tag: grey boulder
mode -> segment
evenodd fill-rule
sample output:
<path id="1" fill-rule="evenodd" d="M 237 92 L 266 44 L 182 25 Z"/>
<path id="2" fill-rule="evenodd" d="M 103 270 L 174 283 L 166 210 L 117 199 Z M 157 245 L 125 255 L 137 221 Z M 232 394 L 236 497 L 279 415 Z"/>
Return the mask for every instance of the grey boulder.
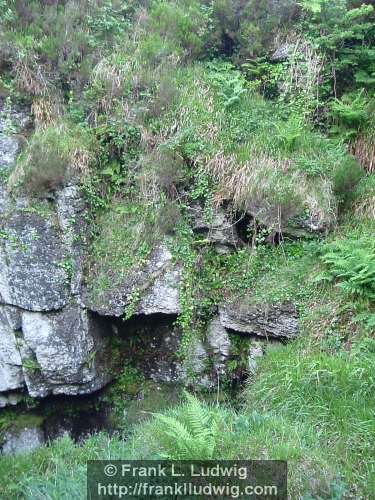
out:
<path id="1" fill-rule="evenodd" d="M 236 304 L 235 303 L 222 305 L 219 309 L 220 322 L 227 329 L 260 337 L 286 339 L 291 339 L 297 336 L 299 332 L 298 314 L 294 305 L 290 303 L 270 305 L 262 304 L 245 304 L 247 303 Z"/>
<path id="2" fill-rule="evenodd" d="M 2 237 L 0 241 L 0 301 L 12 305 L 31 311 L 47 311 L 60 309 L 67 304 L 69 296 L 69 276 L 66 265 L 69 261 L 69 257 L 61 240 L 58 228 L 54 225 L 52 220 L 46 219 L 37 214 L 26 211 L 18 211 L 3 222 Z"/>
<path id="3" fill-rule="evenodd" d="M 129 274 L 122 284 L 118 285 L 104 292 L 104 295 L 97 299 L 93 300 L 86 294 L 86 306 L 90 309 L 102 315 L 107 316 L 122 317 L 126 311 L 126 308 L 134 302 L 134 315 L 144 314 L 145 315 L 158 314 L 175 315 L 180 312 L 179 295 L 178 289 L 181 277 L 181 268 L 173 262 L 172 255 L 166 245 L 159 245 L 152 253 L 148 261 L 143 268 L 136 270 L 130 270 Z M 134 297 L 136 294 L 140 296 L 134 301 Z"/>
<path id="4" fill-rule="evenodd" d="M 25 426 L 25 427 L 16 431 L 7 431 L 2 438 L 1 454 L 6 455 L 13 455 L 30 453 L 44 444 L 45 440 L 43 429 L 36 426 Z"/>
<path id="5" fill-rule="evenodd" d="M 84 310 L 76 306 L 71 306 L 59 312 L 49 314 L 26 312 L 22 313 L 22 324 L 23 342 L 20 349 L 22 358 L 24 375 L 29 394 L 34 397 L 44 397 L 50 394 L 61 394 L 74 395 L 94 392 L 102 387 L 111 380 L 110 359 L 108 340 L 106 334 L 92 317 Z"/>

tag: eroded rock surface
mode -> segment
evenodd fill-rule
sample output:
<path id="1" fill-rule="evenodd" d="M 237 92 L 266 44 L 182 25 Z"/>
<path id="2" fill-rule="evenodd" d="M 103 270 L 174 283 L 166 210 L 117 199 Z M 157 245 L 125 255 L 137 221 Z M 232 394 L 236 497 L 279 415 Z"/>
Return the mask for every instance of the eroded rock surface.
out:
<path id="1" fill-rule="evenodd" d="M 200 205 L 196 205 L 190 208 L 190 218 L 191 216 L 193 230 L 197 233 L 202 234 L 202 237 L 207 239 L 209 243 L 214 245 L 217 251 L 221 253 L 226 253 L 232 251 L 235 247 L 240 247 L 242 243 L 237 232 L 236 226 L 229 213 L 222 208 L 216 209 L 208 216 L 205 215 L 203 209 Z"/>
<path id="2" fill-rule="evenodd" d="M 273 305 L 266 305 L 262 304 L 256 305 L 240 304 L 228 304 L 224 305 L 219 308 L 220 321 L 223 326 L 228 329 L 237 332 L 250 334 L 260 337 L 270 338 L 290 339 L 296 337 L 299 331 L 298 319 L 298 315 L 294 305 L 289 303 Z"/>
<path id="3" fill-rule="evenodd" d="M 44 397 L 50 394 L 82 394 L 91 392 L 102 387 L 111 379 L 109 367 L 108 339 L 104 337 L 100 327 L 88 312 L 76 306 L 70 306 L 60 311 L 48 314 L 39 312 L 26 311 L 8 306 L 0 306 L 0 392 L 4 392 L 27 388 L 29 395 L 36 397 Z M 6 393 L 2 401 L 2 406 L 13 403 L 15 395 L 10 398 Z"/>
<path id="4" fill-rule="evenodd" d="M 17 332 L 19 332 L 20 324 L 20 318 L 12 308 L 7 306 L 0 306 L 0 392 L 9 391 L 23 388 L 25 384 L 22 369 L 22 361 L 18 346 Z M 12 401 L 4 397 L 2 406 L 6 405 L 8 400 L 10 405 Z"/>
<path id="5" fill-rule="evenodd" d="M 80 299 L 82 279 L 83 245 L 86 225 L 84 221 L 85 207 L 81 194 L 76 186 L 65 186 L 56 193 L 54 201 L 32 199 L 20 193 L 16 198 L 7 190 L 7 177 L 15 163 L 22 141 L 22 133 L 29 120 L 26 114 L 4 110 L 4 102 L 0 104 L 0 407 L 11 405 L 21 400 L 23 391 L 34 397 L 44 397 L 51 394 L 63 394 L 72 395 L 90 393 L 104 386 L 111 378 L 108 331 L 86 310 Z"/>
<path id="6" fill-rule="evenodd" d="M 24 372 L 29 394 L 35 397 L 44 397 L 49 394 L 66 394 L 70 395 L 90 393 L 104 386 L 111 378 L 107 348 L 107 339 L 103 338 L 103 333 L 100 328 L 87 312 L 77 306 L 71 306 L 59 312 L 49 314 L 25 312 L 22 315 L 22 322 L 23 342 L 20 349 L 25 366 Z M 26 359 L 30 363 L 27 369 Z"/>
<path id="7" fill-rule="evenodd" d="M 67 305 L 69 298 L 69 290 L 67 284 L 69 278 L 64 264 L 68 261 L 69 256 L 66 252 L 57 228 L 53 226 L 53 221 L 44 218 L 37 214 L 19 211 L 3 222 L 3 237 L 0 243 L 0 298 L 1 302 L 16 306 L 31 311 L 46 311 L 57 310 Z"/>
<path id="8" fill-rule="evenodd" d="M 88 307 L 102 315 L 119 317 L 124 315 L 127 306 L 131 305 L 135 292 L 140 298 L 135 301 L 133 305 L 135 315 L 150 315 L 159 313 L 167 315 L 180 313 L 179 294 L 179 286 L 181 275 L 181 270 L 173 261 L 171 252 L 165 245 L 161 245 L 154 250 L 145 266 L 141 269 L 134 271 L 130 271 L 128 276 L 124 282 L 115 287 L 108 290 L 97 300 L 93 300 L 87 296 L 85 300 Z"/>

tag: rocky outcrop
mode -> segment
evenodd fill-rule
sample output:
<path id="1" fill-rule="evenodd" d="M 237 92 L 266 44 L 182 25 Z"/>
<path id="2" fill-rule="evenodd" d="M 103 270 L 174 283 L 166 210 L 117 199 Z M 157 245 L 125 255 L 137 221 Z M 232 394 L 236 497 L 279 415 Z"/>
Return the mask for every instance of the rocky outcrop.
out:
<path id="1" fill-rule="evenodd" d="M 226 212 L 223 208 L 215 209 L 211 214 L 206 215 L 202 207 L 197 204 L 189 209 L 192 226 L 195 233 L 201 234 L 202 238 L 206 239 L 208 243 L 213 244 L 219 253 L 227 253 L 231 251 L 236 247 L 240 247 L 243 243 L 239 237 L 235 223 L 232 220 L 227 210 Z"/>
<path id="2" fill-rule="evenodd" d="M 70 185 L 63 188 L 57 192 L 56 201 L 56 208 L 58 224 L 61 232 L 61 236 L 65 249 L 69 256 L 65 263 L 65 270 L 69 272 L 70 276 L 70 292 L 81 305 L 83 305 L 80 301 L 82 290 L 84 259 L 84 249 L 87 238 L 87 210 L 79 188 L 75 185 Z"/>
<path id="3" fill-rule="evenodd" d="M 14 160 L 20 149 L 23 137 L 17 134 L 28 129 L 31 125 L 30 116 L 23 111 L 17 110 L 6 102 L 0 99 L 0 171 L 11 168 L 14 164 Z"/>
<path id="4" fill-rule="evenodd" d="M 90 393 L 102 387 L 112 379 L 109 370 L 109 362 L 108 341 L 103 335 L 100 327 L 88 312 L 76 306 L 70 306 L 58 312 L 47 315 L 27 312 L 22 314 L 22 323 L 23 341 L 20 349 L 23 360 L 25 379 L 29 394 L 34 397 L 44 397 L 50 394 L 63 394 L 72 395 Z M 29 361 L 31 368 L 25 367 L 25 360 Z"/>
<path id="5" fill-rule="evenodd" d="M 173 258 L 169 241 L 165 240 L 154 249 L 142 267 L 130 270 L 123 281 L 112 285 L 97 300 L 88 293 L 83 277 L 87 231 L 86 207 L 78 187 L 73 184 L 66 185 L 43 199 L 33 199 L 21 194 L 15 200 L 5 187 L 7 174 L 15 163 L 21 140 L 22 125 L 28 121 L 17 114 L 12 114 L 18 121 L 16 134 L 4 125 L 0 114 L 0 390 L 0 407 L 17 404 L 25 393 L 38 399 L 53 395 L 77 395 L 91 393 L 105 386 L 114 375 L 111 347 L 113 337 L 122 344 L 122 359 L 131 359 L 145 376 L 157 383 L 191 383 L 190 373 L 199 385 L 209 388 L 215 387 L 218 380 L 226 375 L 228 362 L 237 358 L 248 359 L 247 369 L 252 371 L 263 350 L 263 345 L 252 345 L 248 352 L 239 354 L 231 343 L 230 334 L 234 332 L 256 338 L 290 339 L 298 334 L 297 313 L 291 304 L 269 306 L 225 304 L 219 307 L 219 314 L 208 324 L 205 337 L 191 343 L 189 360 L 191 366 L 185 366 L 177 355 L 183 341 L 182 334 L 175 322 L 180 311 L 179 288 L 182 270 Z M 244 244 L 229 209 L 216 209 L 207 215 L 198 204 L 189 209 L 193 231 L 201 236 L 202 243 L 214 246 L 218 252 L 228 252 Z M 124 322 L 124 314 L 131 319 Z"/>
<path id="6" fill-rule="evenodd" d="M 11 392 L 7 393 L 1 393 L 0 396 L 0 409 L 9 406 L 14 406 L 21 402 L 23 398 L 22 394 L 18 392 Z"/>
<path id="7" fill-rule="evenodd" d="M 83 243 L 86 225 L 84 217 L 85 207 L 77 186 L 66 186 L 56 193 L 55 204 L 48 200 L 36 200 L 21 195 L 14 199 L 6 188 L 6 177 L 15 163 L 22 139 L 22 127 L 28 122 L 26 114 L 8 112 L 0 115 L 0 406 L 15 404 L 21 399 L 23 390 L 33 397 L 44 397 L 50 394 L 65 394 L 72 395 L 90 393 L 104 386 L 111 378 L 108 332 L 83 305 L 80 299 L 82 281 Z"/>
<path id="8" fill-rule="evenodd" d="M 22 369 L 22 359 L 19 351 L 18 338 L 17 334 L 19 333 L 21 325 L 19 316 L 14 309 L 8 306 L 0 306 L 0 388 L 0 392 L 10 391 L 18 389 L 22 389 L 25 385 Z M 3 406 L 7 402 L 8 398 L 3 398 Z"/>
<path id="9" fill-rule="evenodd" d="M 118 317 L 123 316 L 127 307 L 131 304 L 134 309 L 134 315 L 150 315 L 158 313 L 168 315 L 180 313 L 179 294 L 179 286 L 181 275 L 181 269 L 173 261 L 171 252 L 166 245 L 159 245 L 152 253 L 147 263 L 140 269 L 134 271 L 130 271 L 124 282 L 108 290 L 101 296 L 99 300 L 93 300 L 87 295 L 85 301 L 88 307 L 92 310 L 104 316 Z M 134 300 L 135 294 L 138 298 Z"/>
<path id="10" fill-rule="evenodd" d="M 0 306 L 0 338 L 1 342 L 0 355 L 0 392 L 26 388 L 29 394 L 34 397 L 44 397 L 50 394 L 82 394 L 91 392 L 102 387 L 111 379 L 108 371 L 107 346 L 108 341 L 103 335 L 99 327 L 87 312 L 76 306 L 70 306 L 60 311 L 48 313 L 26 311 L 8 306 Z"/>
<path id="11" fill-rule="evenodd" d="M 216 372 L 223 374 L 225 371 L 225 364 L 230 354 L 230 341 L 229 336 L 227 331 L 222 324 L 219 317 L 214 317 L 211 321 L 208 326 L 207 331 L 207 338 L 208 350 L 209 350 L 213 360 L 213 365 Z"/>
<path id="12" fill-rule="evenodd" d="M 53 220 L 47 219 L 37 214 L 29 213 L 26 209 L 22 209 L 3 219 L 3 236 L 0 245 L 0 302 L 16 306 L 31 311 L 46 311 L 57 310 L 67 305 L 69 298 L 69 290 L 67 284 L 69 277 L 65 265 L 69 257 L 59 234 L 59 228 L 54 225 Z"/>
<path id="13" fill-rule="evenodd" d="M 220 322 L 225 328 L 236 332 L 243 333 L 265 338 L 288 339 L 295 338 L 299 333 L 298 315 L 294 305 L 289 303 L 272 305 L 258 304 L 255 305 L 242 303 L 243 304 L 225 304 L 219 308 Z"/>
<path id="14" fill-rule="evenodd" d="M 286 44 L 282 44 L 276 48 L 274 52 L 271 54 L 270 59 L 271 62 L 281 62 L 287 60 L 289 56 L 292 49 L 292 48 L 291 44 L 285 43 Z"/>

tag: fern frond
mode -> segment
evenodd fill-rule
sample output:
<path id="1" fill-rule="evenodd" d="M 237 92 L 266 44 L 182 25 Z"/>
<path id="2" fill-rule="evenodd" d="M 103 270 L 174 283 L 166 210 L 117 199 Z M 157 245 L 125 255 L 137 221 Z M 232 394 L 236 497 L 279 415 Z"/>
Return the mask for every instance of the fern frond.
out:
<path id="1" fill-rule="evenodd" d="M 188 403 L 185 407 L 185 414 L 187 423 L 193 434 L 197 438 L 204 437 L 207 435 L 207 431 L 210 421 L 210 416 L 209 412 L 201 402 L 194 396 L 185 391 L 185 396 L 188 402 Z"/>

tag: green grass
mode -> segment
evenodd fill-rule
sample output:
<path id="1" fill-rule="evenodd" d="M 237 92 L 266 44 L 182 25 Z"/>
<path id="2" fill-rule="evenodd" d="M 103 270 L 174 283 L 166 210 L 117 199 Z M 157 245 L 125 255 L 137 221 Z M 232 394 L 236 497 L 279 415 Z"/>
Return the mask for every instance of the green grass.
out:
<path id="1" fill-rule="evenodd" d="M 37 196 L 56 189 L 72 178 L 80 179 L 87 174 L 92 162 L 95 148 L 95 141 L 89 129 L 62 122 L 54 123 L 47 127 L 35 132 L 18 158 L 16 166 L 9 179 L 9 186 L 14 190 L 21 187 L 28 192 Z"/>
<path id="2" fill-rule="evenodd" d="M 370 498 L 374 487 L 373 476 L 375 466 L 374 439 L 375 344 L 373 339 L 365 339 L 353 343 L 351 351 L 342 350 L 338 353 L 327 352 L 319 345 L 302 339 L 289 345 L 270 349 L 260 364 L 255 379 L 250 382 L 244 394 L 246 400 L 241 410 L 235 411 L 224 404 L 219 407 L 202 404 L 202 409 L 188 409 L 185 403 L 166 413 L 167 417 L 153 419 L 136 427 L 133 434 L 127 442 L 101 435 L 90 438 L 79 447 L 66 438 L 36 452 L 30 457 L 5 458 L 0 461 L 0 476 L 12 471 L 11 478 L 20 473 L 20 482 L 2 482 L 5 493 L 16 499 L 21 491 L 26 491 L 24 498 L 77 498 L 84 489 L 84 464 L 87 459 L 97 458 L 148 459 L 167 455 L 177 459 L 181 450 L 186 458 L 189 454 L 178 436 L 174 437 L 167 429 L 178 421 L 189 429 L 189 411 L 192 419 L 204 412 L 203 427 L 207 418 L 207 429 L 201 431 L 210 433 L 210 447 L 214 447 L 214 455 L 223 459 L 274 459 L 287 460 L 289 464 L 289 495 L 293 498 L 346 498 L 340 492 L 359 498 Z"/>
<path id="3" fill-rule="evenodd" d="M 120 285 L 127 276 L 129 271 L 138 271 L 146 262 L 158 237 L 153 224 L 155 215 L 152 211 L 152 207 L 133 202 L 118 200 L 96 220 L 95 225 L 96 233 L 89 249 L 90 255 L 88 270 L 89 291 L 92 299 L 101 301 L 107 292 Z"/>

